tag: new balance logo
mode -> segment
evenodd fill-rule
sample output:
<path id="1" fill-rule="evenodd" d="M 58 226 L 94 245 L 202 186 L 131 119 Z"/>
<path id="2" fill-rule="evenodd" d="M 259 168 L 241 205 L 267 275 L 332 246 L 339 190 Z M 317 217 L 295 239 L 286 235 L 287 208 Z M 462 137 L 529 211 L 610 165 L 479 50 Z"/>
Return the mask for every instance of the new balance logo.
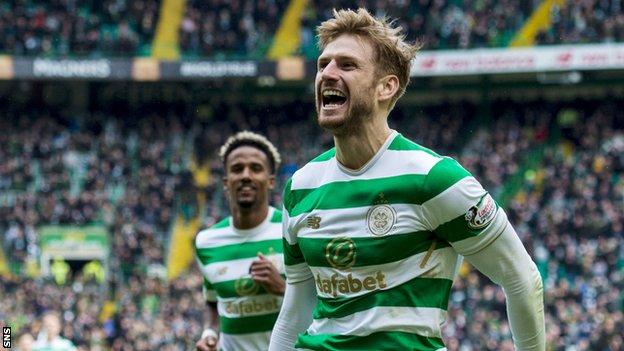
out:
<path id="1" fill-rule="evenodd" d="M 313 229 L 319 229 L 320 227 L 321 217 L 316 216 L 312 216 L 307 218 L 307 227 Z"/>

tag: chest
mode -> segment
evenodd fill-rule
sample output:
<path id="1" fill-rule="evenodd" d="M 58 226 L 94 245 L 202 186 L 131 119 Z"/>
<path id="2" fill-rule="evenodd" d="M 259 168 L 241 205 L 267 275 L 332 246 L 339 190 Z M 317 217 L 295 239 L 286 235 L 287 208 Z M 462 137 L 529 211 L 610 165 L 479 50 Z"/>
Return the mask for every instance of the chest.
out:
<path id="1" fill-rule="evenodd" d="M 331 209 L 315 209 L 297 219 L 297 240 L 307 263 L 314 267 L 329 267 L 341 270 L 366 266 L 383 264 L 396 261 L 428 250 L 437 239 L 434 233 L 428 230 L 423 215 L 421 206 L 416 204 L 383 202 L 370 206 L 365 206 Z"/>

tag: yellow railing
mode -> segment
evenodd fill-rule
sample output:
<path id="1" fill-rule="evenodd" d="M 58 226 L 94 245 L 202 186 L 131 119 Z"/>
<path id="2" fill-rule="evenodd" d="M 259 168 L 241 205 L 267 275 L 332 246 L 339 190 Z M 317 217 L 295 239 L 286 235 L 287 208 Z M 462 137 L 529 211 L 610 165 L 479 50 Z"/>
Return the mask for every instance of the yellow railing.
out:
<path id="1" fill-rule="evenodd" d="M 179 37 L 179 31 L 186 4 L 186 0 L 163 0 L 159 12 L 159 20 L 156 29 L 156 33 L 152 45 L 152 57 L 161 60 L 176 60 L 180 58 Z"/>
<path id="2" fill-rule="evenodd" d="M 551 13 L 554 6 L 564 7 L 567 0 L 544 0 L 534 11 L 521 29 L 516 34 L 510 43 L 510 46 L 515 47 L 530 46 L 534 45 L 536 36 L 542 31 L 550 28 L 552 24 L 551 21 Z"/>
<path id="3" fill-rule="evenodd" d="M 267 55 L 269 59 L 277 59 L 293 55 L 298 49 L 300 44 L 301 19 L 308 2 L 307 0 L 291 0 L 287 9 L 282 17 L 282 21 L 274 37 L 273 43 Z"/>

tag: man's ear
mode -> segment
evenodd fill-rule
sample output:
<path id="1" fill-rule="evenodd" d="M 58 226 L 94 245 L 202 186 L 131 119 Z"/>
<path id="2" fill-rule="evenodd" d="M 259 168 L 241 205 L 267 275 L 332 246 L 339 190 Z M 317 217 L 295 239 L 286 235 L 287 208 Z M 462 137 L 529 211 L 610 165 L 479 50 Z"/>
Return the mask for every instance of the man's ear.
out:
<path id="1" fill-rule="evenodd" d="M 276 176 L 273 174 L 269 176 L 269 186 L 268 186 L 270 190 L 273 190 L 275 188 Z"/>
<path id="2" fill-rule="evenodd" d="M 400 86 L 398 77 L 395 75 L 388 75 L 381 78 L 378 83 L 377 88 L 377 97 L 380 102 L 386 102 L 391 100 L 398 92 Z"/>
<path id="3" fill-rule="evenodd" d="M 223 189 L 224 193 L 227 193 L 228 192 L 227 177 L 228 176 L 224 176 L 222 177 Z"/>

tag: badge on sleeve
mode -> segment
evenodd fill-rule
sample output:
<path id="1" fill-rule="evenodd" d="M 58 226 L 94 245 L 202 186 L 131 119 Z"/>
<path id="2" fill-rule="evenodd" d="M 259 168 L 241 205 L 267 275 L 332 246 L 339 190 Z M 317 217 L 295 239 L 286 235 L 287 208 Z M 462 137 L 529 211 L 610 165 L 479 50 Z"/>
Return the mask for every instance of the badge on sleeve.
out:
<path id="1" fill-rule="evenodd" d="M 477 204 L 473 206 L 466 212 L 465 217 L 469 228 L 476 230 L 481 229 L 487 226 L 494 218 L 498 208 L 494 200 L 491 195 L 487 192 L 480 200 Z"/>

